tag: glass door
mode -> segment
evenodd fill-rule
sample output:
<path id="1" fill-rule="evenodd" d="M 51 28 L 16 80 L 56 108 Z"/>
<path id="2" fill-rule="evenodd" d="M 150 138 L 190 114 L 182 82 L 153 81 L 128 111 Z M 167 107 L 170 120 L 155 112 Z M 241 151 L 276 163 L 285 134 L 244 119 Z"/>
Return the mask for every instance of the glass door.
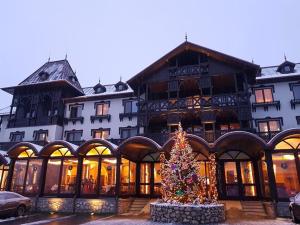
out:
<path id="1" fill-rule="evenodd" d="M 255 198 L 257 195 L 256 185 L 255 180 L 253 163 L 250 161 L 227 161 L 225 162 L 224 163 L 224 178 L 225 186 L 224 184 L 225 190 L 224 189 L 225 196 L 226 198 L 231 199 L 248 199 Z"/>
<path id="2" fill-rule="evenodd" d="M 238 178 L 237 167 L 237 163 L 235 162 L 224 162 L 224 167 L 225 185 L 225 191 L 226 197 L 233 198 L 238 198 L 240 194 Z"/>
<path id="3" fill-rule="evenodd" d="M 242 182 L 241 188 L 242 186 L 242 193 L 244 197 L 256 197 L 257 195 L 254 173 L 253 164 L 251 161 L 242 161 L 244 162 L 240 162 L 240 169 L 242 181 L 241 184 Z"/>
<path id="4" fill-rule="evenodd" d="M 150 195 L 151 193 L 151 184 L 150 186 L 151 180 L 151 163 L 141 163 L 140 166 L 140 194 L 143 195 Z"/>

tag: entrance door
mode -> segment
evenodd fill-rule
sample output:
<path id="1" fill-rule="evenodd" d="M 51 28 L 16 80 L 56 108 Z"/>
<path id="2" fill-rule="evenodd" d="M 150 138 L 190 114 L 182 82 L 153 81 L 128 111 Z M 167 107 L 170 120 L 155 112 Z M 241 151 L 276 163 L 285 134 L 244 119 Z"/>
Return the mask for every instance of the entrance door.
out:
<path id="1" fill-rule="evenodd" d="M 140 164 L 140 195 L 150 195 L 154 197 L 157 197 L 161 195 L 160 190 L 161 184 L 160 167 L 160 163 L 154 162 L 145 162 Z"/>
<path id="2" fill-rule="evenodd" d="M 141 163 L 140 166 L 140 194 L 143 195 L 150 195 L 151 193 L 151 163 Z"/>
<path id="3" fill-rule="evenodd" d="M 257 195 L 255 180 L 254 170 L 252 161 L 225 161 L 223 168 L 224 170 L 223 175 L 224 187 L 223 192 L 225 196 L 224 197 L 228 199 L 256 199 Z"/>

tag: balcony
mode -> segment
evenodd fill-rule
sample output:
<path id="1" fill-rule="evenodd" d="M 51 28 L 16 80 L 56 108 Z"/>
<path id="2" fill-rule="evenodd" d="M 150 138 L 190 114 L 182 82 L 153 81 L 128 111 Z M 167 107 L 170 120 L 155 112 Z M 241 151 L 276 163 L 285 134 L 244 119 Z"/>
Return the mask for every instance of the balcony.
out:
<path id="1" fill-rule="evenodd" d="M 292 99 L 290 102 L 292 110 L 293 109 L 297 108 L 296 107 L 296 105 L 300 105 L 300 99 Z"/>
<path id="2" fill-rule="evenodd" d="M 74 117 L 72 118 L 64 118 L 65 125 L 66 124 L 69 122 L 73 122 L 71 123 L 76 124 L 77 121 L 79 121 L 82 125 L 84 121 L 84 117 Z"/>
<path id="3" fill-rule="evenodd" d="M 232 107 L 247 106 L 249 103 L 249 97 L 247 93 L 241 94 L 232 94 L 216 95 L 209 97 L 204 97 L 196 96 L 184 98 L 164 100 L 155 100 L 143 101 L 139 103 L 140 112 L 163 112 L 175 110 L 179 111 L 180 110 L 201 110 L 211 108 L 217 108 L 215 109 L 226 107 Z"/>
<path id="4" fill-rule="evenodd" d="M 169 68 L 169 75 L 172 76 L 183 76 L 196 75 L 207 74 L 209 69 L 209 67 L 207 63 L 199 65 L 193 65 L 177 67 L 173 67 Z"/>
<path id="5" fill-rule="evenodd" d="M 255 112 L 257 108 L 262 108 L 265 110 L 263 111 L 268 111 L 269 107 L 275 107 L 277 111 L 280 110 L 280 101 L 273 101 L 271 102 L 266 102 L 256 103 L 252 103 L 252 108 L 254 112 Z"/>
<path id="6" fill-rule="evenodd" d="M 111 119 L 111 115 L 109 114 L 105 114 L 107 115 L 98 115 L 90 116 L 90 119 L 93 124 L 95 121 L 95 120 L 99 120 L 97 121 L 101 122 L 106 119 L 109 123 Z"/>
<path id="7" fill-rule="evenodd" d="M 186 132 L 189 134 L 193 134 L 202 138 L 206 140 L 207 142 L 212 143 L 221 136 L 229 132 L 236 131 L 247 131 L 253 133 L 255 133 L 255 131 L 251 129 L 240 129 L 238 130 L 222 130 L 210 131 L 192 132 Z M 172 133 L 149 133 L 143 135 L 155 141 L 159 144 L 162 145 L 166 143 L 166 141 L 173 137 L 176 134 Z"/>
<path id="8" fill-rule="evenodd" d="M 277 134 L 281 132 L 279 131 L 271 131 L 267 132 L 257 132 L 256 134 L 267 142 L 271 139 Z"/>

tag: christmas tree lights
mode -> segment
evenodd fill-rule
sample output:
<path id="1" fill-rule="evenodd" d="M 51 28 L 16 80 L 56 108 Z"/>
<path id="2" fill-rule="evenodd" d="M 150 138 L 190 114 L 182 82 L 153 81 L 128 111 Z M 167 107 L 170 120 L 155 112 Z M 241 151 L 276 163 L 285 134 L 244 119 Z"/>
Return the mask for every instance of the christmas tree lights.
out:
<path id="1" fill-rule="evenodd" d="M 178 204 L 199 204 L 216 202 L 218 197 L 216 186 L 216 180 L 215 176 L 216 172 L 215 154 L 211 154 L 209 158 L 209 163 L 210 167 L 209 178 L 210 180 L 208 189 L 206 183 L 207 181 L 205 176 L 200 176 L 200 164 L 197 160 L 193 152 L 191 147 L 186 138 L 186 134 L 183 130 L 180 123 L 179 128 L 175 135 L 175 143 L 171 150 L 169 159 L 166 159 L 165 155 L 161 153 L 160 161 L 161 159 L 162 197 L 163 201 L 167 203 Z"/>

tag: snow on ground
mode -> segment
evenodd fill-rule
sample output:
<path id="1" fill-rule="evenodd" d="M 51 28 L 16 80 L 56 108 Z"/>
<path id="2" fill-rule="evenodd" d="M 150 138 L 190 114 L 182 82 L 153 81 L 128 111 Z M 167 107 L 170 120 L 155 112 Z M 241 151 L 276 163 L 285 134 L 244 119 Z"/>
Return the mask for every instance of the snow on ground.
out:
<path id="1" fill-rule="evenodd" d="M 83 224 L 86 225 L 175 225 L 176 224 L 169 223 L 160 223 L 152 222 L 151 220 L 147 219 L 129 218 L 111 217 L 109 218 L 105 218 L 87 223 Z M 268 220 L 264 219 L 266 220 L 245 220 L 241 221 L 233 220 L 229 220 L 224 223 L 217 224 L 220 225 L 291 225 L 293 224 L 290 219 L 284 219 Z"/>

